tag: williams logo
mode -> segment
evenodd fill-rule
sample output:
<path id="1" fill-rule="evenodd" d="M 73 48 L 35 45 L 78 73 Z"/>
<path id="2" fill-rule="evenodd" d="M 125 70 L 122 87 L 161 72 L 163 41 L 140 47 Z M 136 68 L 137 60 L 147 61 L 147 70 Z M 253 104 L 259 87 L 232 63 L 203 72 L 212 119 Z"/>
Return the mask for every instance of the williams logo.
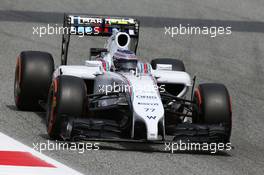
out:
<path id="1" fill-rule="evenodd" d="M 149 119 L 154 119 L 155 121 L 156 117 L 157 116 L 145 116 Z"/>

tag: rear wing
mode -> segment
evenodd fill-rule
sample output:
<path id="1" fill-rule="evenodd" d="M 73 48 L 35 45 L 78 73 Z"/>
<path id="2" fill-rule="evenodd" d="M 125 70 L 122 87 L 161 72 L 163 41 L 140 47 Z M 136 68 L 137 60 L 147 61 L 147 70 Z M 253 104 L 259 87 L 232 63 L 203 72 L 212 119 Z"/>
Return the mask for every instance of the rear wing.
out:
<path id="1" fill-rule="evenodd" d="M 98 17 L 94 16 L 76 15 L 65 15 L 64 20 L 64 27 L 68 27 L 70 29 L 69 33 L 72 35 L 78 35 L 107 36 L 111 36 L 112 34 L 112 29 L 116 28 L 122 32 L 126 32 L 128 34 L 132 37 L 136 37 L 138 36 L 139 24 L 137 20 L 132 18 L 112 17 Z"/>
<path id="2" fill-rule="evenodd" d="M 112 33 L 113 29 L 117 29 L 122 32 L 126 32 L 134 41 L 134 50 L 136 53 L 138 43 L 139 31 L 139 21 L 133 18 L 119 17 L 111 17 L 97 16 L 77 15 L 65 14 L 64 17 L 63 28 L 64 30 L 62 38 L 61 61 L 62 66 L 67 64 L 67 57 L 69 44 L 71 35 L 76 35 L 81 37 L 88 36 L 95 36 L 108 37 L 112 35 Z"/>

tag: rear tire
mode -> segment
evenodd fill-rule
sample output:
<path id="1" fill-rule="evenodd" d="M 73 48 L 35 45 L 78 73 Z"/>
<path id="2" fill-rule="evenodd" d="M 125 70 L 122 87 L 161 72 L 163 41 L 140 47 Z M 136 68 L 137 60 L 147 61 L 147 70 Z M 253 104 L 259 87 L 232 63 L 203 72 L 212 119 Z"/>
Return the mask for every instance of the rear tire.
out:
<path id="1" fill-rule="evenodd" d="M 156 58 L 158 59 L 154 59 L 151 61 L 151 65 L 153 69 L 156 69 L 157 68 L 157 64 L 168 64 L 172 65 L 172 71 L 185 71 L 185 67 L 183 61 L 177 59 L 167 58 Z"/>
<path id="2" fill-rule="evenodd" d="M 43 100 L 46 101 L 50 85 L 52 80 L 52 76 L 54 69 L 54 63 L 52 55 L 46 52 L 34 51 L 24 51 L 20 53 L 17 59 L 16 69 L 15 74 L 14 91 L 14 95 L 15 103 L 18 109 L 23 110 L 39 110 L 40 108 L 39 104 L 39 100 Z"/>
<path id="3" fill-rule="evenodd" d="M 222 124 L 227 129 L 228 133 L 227 139 L 226 137 L 224 142 L 228 142 L 230 140 L 232 124 L 232 115 L 231 102 L 229 94 L 227 88 L 222 84 L 209 83 L 207 84 L 200 84 L 195 92 L 194 100 L 196 103 L 198 108 L 195 113 L 194 118 L 195 123 L 208 124 Z"/>
<path id="4" fill-rule="evenodd" d="M 60 139 L 61 128 L 63 121 L 69 117 L 80 117 L 83 115 L 85 103 L 86 95 L 86 87 L 84 81 L 80 78 L 72 76 L 67 76 L 63 75 L 65 76 L 60 76 L 54 80 L 50 89 L 48 101 L 47 118 L 47 131 L 50 138 L 55 139 Z"/>

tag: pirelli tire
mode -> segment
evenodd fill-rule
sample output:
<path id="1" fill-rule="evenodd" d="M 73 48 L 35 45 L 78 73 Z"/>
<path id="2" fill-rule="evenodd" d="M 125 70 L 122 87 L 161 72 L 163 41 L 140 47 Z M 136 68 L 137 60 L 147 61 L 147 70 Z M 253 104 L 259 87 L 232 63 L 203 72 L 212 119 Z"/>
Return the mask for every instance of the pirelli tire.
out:
<path id="1" fill-rule="evenodd" d="M 46 52 L 34 51 L 22 51 L 17 58 L 15 73 L 14 90 L 14 98 L 16 106 L 19 110 L 30 110 L 28 111 L 40 110 L 39 101 L 40 100 L 46 101 L 48 94 L 49 88 L 52 80 L 52 76 L 54 69 L 54 61 L 52 55 Z"/>
<path id="2" fill-rule="evenodd" d="M 47 106 L 48 106 L 47 111 L 46 117 L 47 121 L 47 132 L 51 139 L 61 139 L 61 129 L 64 121 L 67 121 L 71 117 L 81 117 L 84 113 L 86 97 L 86 86 L 84 82 L 81 78 L 70 76 L 62 75 L 53 80 L 49 93 L 49 96 Z"/>
<path id="3" fill-rule="evenodd" d="M 180 59 L 166 58 L 155 58 L 157 59 L 153 59 L 151 62 L 151 65 L 153 69 L 157 69 L 157 65 L 160 64 L 165 64 L 172 65 L 172 70 L 175 71 L 186 71 L 185 66 L 183 62 L 184 61 L 178 60 Z"/>
<path id="4" fill-rule="evenodd" d="M 223 142 L 229 142 L 230 140 L 232 125 L 232 114 L 231 99 L 229 93 L 227 89 L 224 84 L 211 83 L 208 83 L 204 84 L 200 84 L 196 90 L 195 92 L 194 99 L 197 105 L 197 109 L 195 111 L 194 119 L 195 123 L 206 124 L 219 124 L 225 127 L 227 134 L 226 138 L 224 138 Z"/>

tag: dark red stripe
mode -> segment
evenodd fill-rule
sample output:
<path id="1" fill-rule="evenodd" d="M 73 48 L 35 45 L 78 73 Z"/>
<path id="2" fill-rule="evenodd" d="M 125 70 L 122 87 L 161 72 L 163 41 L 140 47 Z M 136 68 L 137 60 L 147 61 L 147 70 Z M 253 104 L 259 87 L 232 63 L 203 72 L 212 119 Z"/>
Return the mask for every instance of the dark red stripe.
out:
<path id="1" fill-rule="evenodd" d="M 28 152 L 12 151 L 0 151 L 0 165 L 15 166 L 24 166 L 39 167 L 43 167 L 56 168 L 55 166 L 44 161 Z"/>
<path id="2" fill-rule="evenodd" d="M 102 62 L 103 69 L 106 71 L 106 61 L 102 59 L 99 60 Z"/>
<path id="3" fill-rule="evenodd" d="M 147 73 L 147 64 L 145 62 L 144 67 L 144 73 Z"/>

